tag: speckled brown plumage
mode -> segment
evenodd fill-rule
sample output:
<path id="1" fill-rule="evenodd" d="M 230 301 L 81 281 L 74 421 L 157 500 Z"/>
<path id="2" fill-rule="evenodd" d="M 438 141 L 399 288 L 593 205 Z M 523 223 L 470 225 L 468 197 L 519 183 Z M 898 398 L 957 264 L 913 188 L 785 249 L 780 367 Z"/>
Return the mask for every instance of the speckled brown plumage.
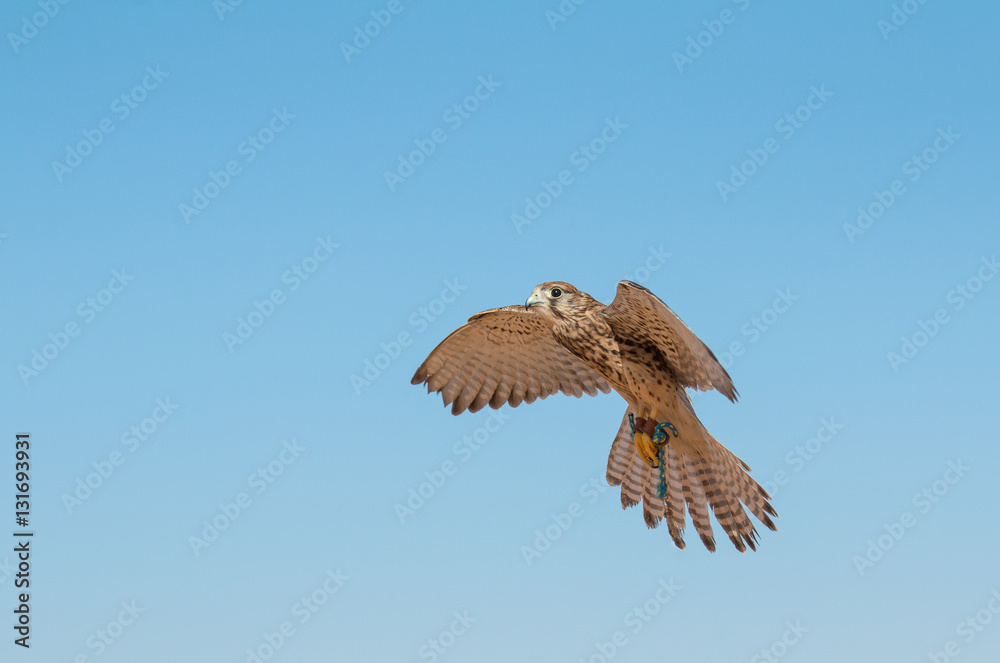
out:
<path id="1" fill-rule="evenodd" d="M 670 536 L 678 547 L 684 548 L 683 531 L 687 512 L 706 548 L 716 550 L 708 509 L 738 550 L 755 549 L 759 537 L 745 510 L 773 531 L 775 514 L 765 490 L 749 476 L 749 467 L 711 436 L 696 416 L 685 388 L 717 390 L 735 402 L 737 393 L 728 374 L 711 351 L 663 302 L 641 285 L 622 280 L 613 303 L 606 306 L 566 282 L 549 282 L 536 287 L 525 306 L 508 306 L 479 313 L 441 342 L 417 370 L 412 384 L 426 383 L 430 392 L 439 392 L 454 414 L 507 404 L 515 406 L 560 392 L 576 396 L 615 389 L 629 404 L 612 445 L 607 465 L 607 481 L 620 487 L 623 508 L 643 503 L 643 518 L 650 529 L 666 519 Z M 629 422 L 629 414 L 648 435 L 659 422 L 671 422 L 678 434 L 668 436 L 662 452 L 663 468 L 635 441 Z M 665 493 L 658 495 L 661 473 Z"/>

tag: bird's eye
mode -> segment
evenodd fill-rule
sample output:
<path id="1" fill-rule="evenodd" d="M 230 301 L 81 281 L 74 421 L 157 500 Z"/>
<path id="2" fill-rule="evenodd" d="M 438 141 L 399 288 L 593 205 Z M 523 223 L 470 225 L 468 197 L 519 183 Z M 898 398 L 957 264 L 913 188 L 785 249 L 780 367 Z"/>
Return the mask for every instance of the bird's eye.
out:
<path id="1" fill-rule="evenodd" d="M 559 288 L 552 288 L 550 292 L 551 297 L 554 299 L 560 298 L 563 293 L 561 289 Z"/>

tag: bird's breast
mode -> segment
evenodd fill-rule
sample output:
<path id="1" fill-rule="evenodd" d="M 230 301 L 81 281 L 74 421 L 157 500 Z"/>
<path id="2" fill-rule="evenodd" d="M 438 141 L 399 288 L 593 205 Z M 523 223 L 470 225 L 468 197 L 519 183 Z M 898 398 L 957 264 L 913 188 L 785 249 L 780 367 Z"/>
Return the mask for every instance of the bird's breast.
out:
<path id="1" fill-rule="evenodd" d="M 621 354 L 611 329 L 603 320 L 596 319 L 592 316 L 588 316 L 582 320 L 567 320 L 556 324 L 553 328 L 553 333 L 558 342 L 565 348 L 588 365 L 620 392 L 619 386 L 625 386 Z"/>

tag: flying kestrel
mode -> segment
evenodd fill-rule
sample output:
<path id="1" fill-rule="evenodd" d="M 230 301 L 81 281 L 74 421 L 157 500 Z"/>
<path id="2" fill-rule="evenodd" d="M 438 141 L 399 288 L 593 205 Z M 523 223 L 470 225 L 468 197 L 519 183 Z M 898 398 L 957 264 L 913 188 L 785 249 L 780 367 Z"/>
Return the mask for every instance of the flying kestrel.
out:
<path id="1" fill-rule="evenodd" d="M 666 519 L 671 537 L 679 549 L 686 547 L 682 537 L 687 509 L 705 547 L 716 550 L 708 505 L 737 550 L 756 549 L 757 533 L 743 507 L 770 529 L 776 529 L 769 515 L 777 517 L 766 491 L 749 476 L 750 468 L 714 438 L 696 416 L 686 389 L 717 390 L 734 402 L 738 396 L 729 376 L 708 347 L 656 295 L 636 283 L 621 281 L 614 300 L 608 307 L 566 282 L 550 282 L 537 286 L 525 304 L 492 309 L 479 313 L 441 342 L 416 371 L 412 384 L 427 383 L 429 392 L 439 392 L 456 416 L 467 409 L 475 413 L 487 404 L 496 409 L 507 403 L 513 407 L 560 392 L 578 397 L 616 390 L 629 404 L 611 448 L 606 472 L 609 485 L 620 485 L 623 509 L 643 502 L 644 520 L 651 529 Z"/>

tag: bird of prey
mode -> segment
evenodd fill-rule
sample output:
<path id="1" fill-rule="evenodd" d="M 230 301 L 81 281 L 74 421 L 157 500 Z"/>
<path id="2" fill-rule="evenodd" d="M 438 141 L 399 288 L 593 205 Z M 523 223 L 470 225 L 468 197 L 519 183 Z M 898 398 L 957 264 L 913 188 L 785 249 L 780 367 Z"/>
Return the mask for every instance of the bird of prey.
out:
<path id="1" fill-rule="evenodd" d="M 560 392 L 578 397 L 616 390 L 629 404 L 610 450 L 606 476 L 610 486 L 620 485 L 623 509 L 642 502 L 645 523 L 651 529 L 665 519 L 673 542 L 683 550 L 686 509 L 705 547 L 716 550 L 708 506 L 738 551 L 756 550 L 757 533 L 744 508 L 771 530 L 776 529 L 770 516 L 778 517 L 765 490 L 749 475 L 750 468 L 711 435 L 696 416 L 686 389 L 717 390 L 734 402 L 738 396 L 730 377 L 708 347 L 651 291 L 631 281 L 621 281 L 614 301 L 606 306 L 566 282 L 547 282 L 536 287 L 525 304 L 492 309 L 476 314 L 441 342 L 418 368 L 411 383 L 427 383 L 428 392 L 440 392 L 453 414 L 509 404 L 513 407 Z"/>

